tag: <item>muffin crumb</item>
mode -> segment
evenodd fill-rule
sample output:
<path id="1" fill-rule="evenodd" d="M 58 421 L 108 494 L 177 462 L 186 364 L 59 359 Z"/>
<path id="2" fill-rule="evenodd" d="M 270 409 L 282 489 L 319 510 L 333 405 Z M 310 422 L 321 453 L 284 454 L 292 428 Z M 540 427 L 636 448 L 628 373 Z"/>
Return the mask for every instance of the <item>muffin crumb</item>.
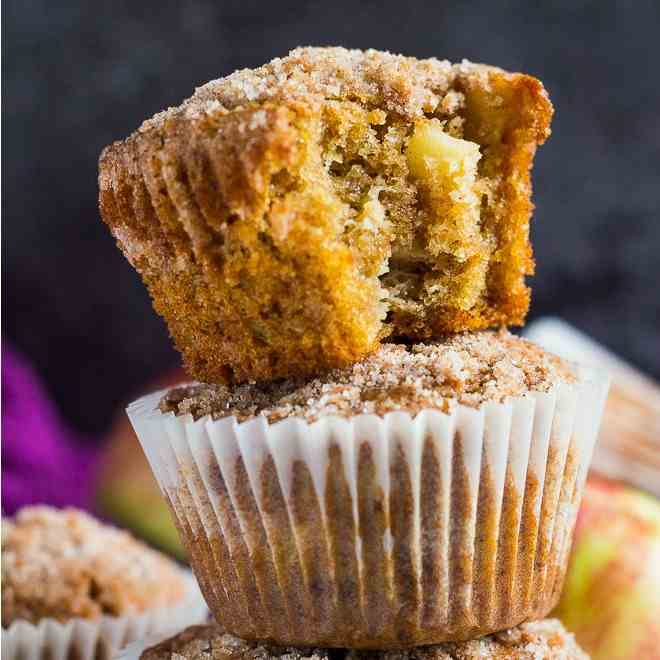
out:
<path id="1" fill-rule="evenodd" d="M 260 415 L 272 423 L 291 416 L 300 417 L 312 422 L 326 415 L 350 416 L 360 414 L 382 415 L 394 411 L 406 411 L 414 414 L 426 408 L 448 412 L 457 404 L 478 407 L 488 401 L 501 402 L 508 397 L 522 396 L 530 392 L 545 392 L 559 382 L 574 382 L 575 377 L 567 363 L 530 342 L 516 337 L 504 329 L 497 332 L 463 333 L 436 343 L 408 345 L 400 344 L 385 344 L 375 353 L 350 367 L 330 371 L 313 379 L 289 379 L 267 384 L 254 383 L 234 386 L 200 384 L 177 388 L 168 392 L 159 403 L 160 412 L 181 415 L 190 414 L 195 420 L 208 415 L 215 419 L 232 416 L 241 421 Z"/>

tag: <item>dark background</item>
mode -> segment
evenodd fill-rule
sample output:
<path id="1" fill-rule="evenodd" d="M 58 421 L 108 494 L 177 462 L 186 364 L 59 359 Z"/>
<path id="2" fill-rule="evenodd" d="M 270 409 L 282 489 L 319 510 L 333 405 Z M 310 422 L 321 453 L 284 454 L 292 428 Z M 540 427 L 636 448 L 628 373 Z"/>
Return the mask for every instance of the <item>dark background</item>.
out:
<path id="1" fill-rule="evenodd" d="M 660 378 L 660 28 L 660 2 L 554 2 L 539 8 L 528 2 L 250 2 L 66 2 L 5 0 L 3 10 L 2 216 L 3 334 L 32 360 L 67 419 L 81 430 L 101 432 L 136 389 L 179 362 L 160 319 L 152 312 L 146 290 L 114 244 L 97 211 L 97 159 L 103 145 L 126 136 L 146 117 L 189 96 L 195 86 L 241 67 L 254 67 L 298 45 L 338 45 L 379 48 L 417 56 L 481 61 L 534 74 L 543 80 L 556 107 L 553 135 L 536 157 L 533 235 L 538 265 L 530 318 L 550 314 L 562 316 L 652 374 Z"/>

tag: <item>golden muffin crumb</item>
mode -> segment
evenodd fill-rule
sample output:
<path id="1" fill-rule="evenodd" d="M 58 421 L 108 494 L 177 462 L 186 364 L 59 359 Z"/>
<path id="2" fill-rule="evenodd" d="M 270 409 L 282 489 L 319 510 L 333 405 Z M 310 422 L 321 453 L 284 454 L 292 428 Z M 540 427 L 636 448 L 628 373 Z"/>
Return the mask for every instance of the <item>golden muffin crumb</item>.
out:
<path id="1" fill-rule="evenodd" d="M 533 77 L 478 64 L 416 59 L 382 52 L 324 48 L 301 48 L 256 70 L 243 70 L 203 86 L 188 100 L 147 120 L 132 136 L 105 149 L 99 161 L 100 210 L 123 252 L 142 276 L 192 375 L 205 382 L 241 382 L 311 375 L 325 369 L 345 366 L 375 350 L 381 341 L 393 335 L 420 342 L 447 333 L 523 323 L 530 297 L 523 278 L 534 269 L 529 241 L 530 171 L 536 147 L 548 137 L 552 107 L 542 84 Z"/>
<path id="2" fill-rule="evenodd" d="M 76 617 L 95 619 L 103 615 L 120 616 L 171 605 L 184 596 L 185 584 L 181 572 L 174 563 L 135 539 L 127 533 L 103 524 L 83 512 L 72 509 L 59 510 L 44 506 L 23 508 L 14 519 L 2 519 L 2 627 L 8 627 L 13 621 L 24 620 L 35 623 L 47 617 L 63 621 Z"/>
<path id="3" fill-rule="evenodd" d="M 559 382 L 573 382 L 575 378 L 568 364 L 534 344 L 502 330 L 498 332 L 487 331 L 455 335 L 440 343 L 408 345 L 386 344 L 370 356 L 346 368 L 334 370 L 312 379 L 293 379 L 263 384 L 247 384 L 230 386 L 201 384 L 176 388 L 168 392 L 160 402 L 160 411 L 178 414 L 190 414 L 196 419 L 209 415 L 216 419 L 234 415 L 240 422 L 261 414 L 272 422 L 291 416 L 301 417 L 311 422 L 325 415 L 350 416 L 360 414 L 382 414 L 399 410 L 415 413 L 427 408 L 448 412 L 456 403 L 476 407 L 488 401 L 502 402 L 506 397 L 522 396 L 532 391 L 546 391 Z"/>
<path id="4" fill-rule="evenodd" d="M 224 632 L 218 625 L 194 626 L 142 653 L 141 660 L 214 660 L 218 658 L 226 658 L 252 660 L 269 660 L 273 658 L 285 658 L 289 660 L 481 660 L 487 658 L 494 660 L 589 660 L 589 656 L 578 646 L 572 634 L 568 633 L 556 618 L 522 624 L 518 627 L 466 642 L 456 642 L 402 650 L 376 651 L 362 651 L 343 649 L 329 649 L 278 647 L 265 643 L 244 641 Z"/>

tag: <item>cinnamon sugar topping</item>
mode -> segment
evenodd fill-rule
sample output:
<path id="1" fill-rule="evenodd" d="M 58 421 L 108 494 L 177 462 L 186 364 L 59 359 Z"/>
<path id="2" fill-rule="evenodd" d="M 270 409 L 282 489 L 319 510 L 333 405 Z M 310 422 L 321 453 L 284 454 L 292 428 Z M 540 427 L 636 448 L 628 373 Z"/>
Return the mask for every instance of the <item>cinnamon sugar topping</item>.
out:
<path id="1" fill-rule="evenodd" d="M 334 370 L 313 379 L 290 379 L 268 384 L 249 384 L 230 387 L 222 385 L 194 385 L 170 390 L 161 401 L 159 410 L 179 415 L 190 414 L 196 419 L 209 415 L 216 419 L 234 415 L 240 422 L 260 414 L 273 422 L 293 415 L 311 421 L 326 415 L 350 416 L 364 413 L 381 415 L 398 409 L 414 414 L 425 408 L 437 409 L 447 413 L 455 403 L 475 407 L 489 401 L 500 402 L 509 397 L 522 396 L 533 391 L 546 391 L 559 382 L 573 382 L 575 378 L 568 364 L 537 346 L 503 330 L 498 332 L 465 333 L 454 336 L 443 342 L 416 345 L 386 344 L 369 357 L 347 368 Z"/>
<path id="2" fill-rule="evenodd" d="M 271 660 L 275 658 L 286 660 L 477 660 L 487 658 L 494 660 L 588 660 L 588 656 L 579 648 L 572 634 L 568 633 L 557 619 L 547 619 L 540 621 L 524 623 L 515 628 L 474 640 L 399 650 L 379 651 L 359 651 L 347 649 L 328 649 L 281 647 L 239 639 L 225 632 L 217 625 L 191 627 L 174 637 L 146 650 L 140 660 L 208 660 L 227 657 L 257 660 Z"/>
<path id="3" fill-rule="evenodd" d="M 381 106 L 405 116 L 416 117 L 435 110 L 442 101 L 455 78 L 460 74 L 482 75 L 487 85 L 487 70 L 496 68 L 465 62 L 453 66 L 449 61 L 432 58 L 421 60 L 371 49 L 363 51 L 334 47 L 322 48 L 300 47 L 291 51 L 286 57 L 278 58 L 256 69 L 243 69 L 223 78 L 211 81 L 198 88 L 183 105 L 190 118 L 205 113 L 227 112 L 250 103 L 261 103 L 267 101 L 286 102 L 298 100 L 307 101 L 350 98 L 360 102 Z M 163 122 L 177 109 L 171 109 L 157 114 L 143 124 L 143 130 Z"/>

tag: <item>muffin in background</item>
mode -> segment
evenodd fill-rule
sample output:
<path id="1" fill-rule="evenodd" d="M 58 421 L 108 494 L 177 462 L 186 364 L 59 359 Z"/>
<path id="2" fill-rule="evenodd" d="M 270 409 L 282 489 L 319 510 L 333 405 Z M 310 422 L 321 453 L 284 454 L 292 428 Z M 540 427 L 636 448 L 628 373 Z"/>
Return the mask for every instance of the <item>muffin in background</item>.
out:
<path id="1" fill-rule="evenodd" d="M 496 633 L 481 639 L 394 651 L 365 651 L 312 648 L 273 647 L 267 644 L 238 639 L 227 633 L 217 625 L 193 626 L 175 636 L 141 652 L 139 645 L 127 650 L 117 660 L 207 660 L 219 658 L 258 658 L 262 660 L 276 660 L 284 657 L 290 660 L 482 660 L 486 658 L 492 660 L 589 660 L 589 656 L 580 649 L 572 635 L 566 631 L 557 619 L 548 619 L 520 624 L 515 628 Z"/>
<path id="2" fill-rule="evenodd" d="M 109 654 L 129 641 L 201 620 L 205 609 L 196 587 L 189 576 L 173 562 L 135 539 L 127 533 L 101 523 L 82 511 L 38 506 L 21 509 L 14 518 L 2 520 L 2 653 L 5 658 L 21 657 L 24 652 L 50 654 L 74 652 L 84 660 L 104 651 Z"/>
<path id="3" fill-rule="evenodd" d="M 432 344 L 382 346 L 377 352 L 348 368 L 333 370 L 315 378 L 236 386 L 194 385 L 156 393 L 129 406 L 129 415 L 169 505 L 210 610 L 229 632 L 241 638 L 268 640 L 279 645 L 385 649 L 466 640 L 546 616 L 556 603 L 562 586 L 572 531 L 607 389 L 607 380 L 600 374 L 572 366 L 532 344 L 504 332 L 466 333 Z"/>

